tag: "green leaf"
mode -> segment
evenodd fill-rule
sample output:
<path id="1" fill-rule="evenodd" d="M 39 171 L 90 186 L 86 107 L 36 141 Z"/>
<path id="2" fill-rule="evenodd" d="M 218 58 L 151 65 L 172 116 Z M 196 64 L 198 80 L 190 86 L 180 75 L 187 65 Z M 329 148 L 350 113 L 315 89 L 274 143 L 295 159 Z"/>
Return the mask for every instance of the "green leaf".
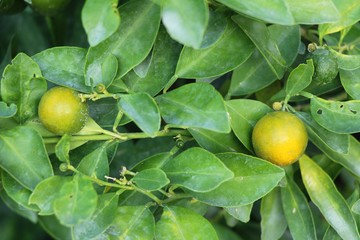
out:
<path id="1" fill-rule="evenodd" d="M 14 179 L 8 174 L 4 171 L 1 171 L 1 176 L 2 186 L 9 197 L 17 203 L 23 207 L 32 211 L 38 211 L 39 209 L 35 206 L 28 203 L 31 192 L 30 190 L 25 188 L 21 185 Z"/>
<path id="2" fill-rule="evenodd" d="M 160 96 L 156 97 L 160 110 L 161 114 L 166 123 L 186 127 L 195 127 L 212 130 L 213 131 L 227 133 L 230 131 L 230 125 L 223 98 L 215 88 L 209 84 L 205 83 L 193 83 L 191 84 L 187 84 Z"/>
<path id="3" fill-rule="evenodd" d="M 356 100 L 360 100 L 360 66 L 359 68 L 352 70 L 343 70 L 341 69 L 339 70 L 341 83 L 347 94 L 348 93 L 351 97 L 351 98 Z"/>
<path id="4" fill-rule="evenodd" d="M 195 192 L 207 192 L 214 189 L 224 182 L 234 177 L 234 175 L 215 155 L 201 148 L 193 147 L 181 153 L 173 159 L 167 162 L 162 168 L 166 173 L 172 184 L 177 184 L 185 187 Z"/>
<path id="5" fill-rule="evenodd" d="M 34 61 L 38 64 L 41 70 L 43 75 L 47 80 L 56 84 L 68 87 L 76 90 L 82 92 L 91 92 L 91 88 L 85 85 L 84 70 L 85 61 L 86 53 L 86 49 L 75 47 L 53 47 L 45 50 L 37 54 L 32 57 Z"/>
<path id="6" fill-rule="evenodd" d="M 151 169 L 146 169 L 137 173 L 136 174 L 132 179 L 131 181 L 133 182 L 139 187 L 148 191 L 153 191 L 158 190 L 166 186 L 170 181 L 162 170 L 158 168 L 149 168 Z"/>
<path id="7" fill-rule="evenodd" d="M 109 175 L 109 164 L 107 154 L 107 147 L 109 143 L 110 142 L 105 142 L 105 143 L 84 157 L 80 162 L 77 168 L 77 170 L 86 175 L 89 176 L 95 177 L 102 180 L 105 180 L 105 176 Z"/>
<path id="8" fill-rule="evenodd" d="M 8 106 L 6 103 L 1 101 L 0 104 L 0 118 L 8 118 L 12 117 L 16 114 L 17 110 L 17 105 L 13 103 Z"/>
<path id="9" fill-rule="evenodd" d="M 209 9 L 209 21 L 204 35 L 202 41 L 200 48 L 207 48 L 217 42 L 220 37 L 221 37 L 225 30 L 227 25 L 227 17 L 221 9 L 216 10 L 212 11 L 213 10 Z"/>
<path id="10" fill-rule="evenodd" d="M 72 181 L 72 177 L 57 176 L 53 176 L 44 180 L 38 184 L 32 193 L 29 199 L 29 204 L 34 204 L 38 206 L 40 210 L 39 215 L 49 215 L 54 214 L 53 205 L 54 201 L 60 197 L 61 197 L 61 194 L 59 190 L 66 184 Z"/>
<path id="11" fill-rule="evenodd" d="M 6 192 L 2 189 L 0 189 L 0 195 L 2 202 L 3 203 L 12 211 L 21 216 L 27 219 L 33 223 L 35 224 L 36 223 L 38 218 L 36 212 L 30 210 L 22 205 L 18 203 L 8 196 Z"/>
<path id="12" fill-rule="evenodd" d="M 262 0 L 246 1 L 246 2 L 234 0 L 217 0 L 221 3 L 236 11 L 257 19 L 262 20 L 266 22 L 279 24 L 282 25 L 307 24 L 314 24 L 332 22 L 337 21 L 339 17 L 339 13 L 331 0 L 319 0 L 315 2 L 308 0 L 302 1 L 280 0 Z M 321 12 L 317 11 L 321 8 Z"/>
<path id="13" fill-rule="evenodd" d="M 281 196 L 283 208 L 287 223 L 289 227 L 291 234 L 294 239 L 316 239 L 316 231 L 314 221 L 311 210 L 309 206 L 308 201 L 305 196 L 301 190 L 291 178 L 287 176 L 287 183 L 285 187 L 281 188 Z"/>
<path id="14" fill-rule="evenodd" d="M 107 232 L 110 236 L 110 240 L 121 239 L 131 239 L 152 240 L 154 239 L 155 231 L 155 222 L 154 218 L 152 214 L 148 208 L 144 206 L 120 206 L 117 210 L 115 219 L 110 227 Z"/>
<path id="15" fill-rule="evenodd" d="M 247 59 L 252 54 L 254 47 L 248 37 L 229 19 L 228 23 L 221 37 L 213 44 L 207 48 L 201 49 L 195 49 L 188 47 L 184 47 L 181 53 L 176 69 L 175 77 L 191 79 L 196 78 L 206 78 L 218 76 L 228 72 L 234 69 Z M 219 61 L 223 64 L 218 65 Z M 241 49 L 241 51 L 237 50 Z"/>
<path id="16" fill-rule="evenodd" d="M 360 55 L 347 55 L 337 52 L 339 51 L 332 50 L 330 47 L 329 49 L 333 55 L 334 54 L 337 60 L 338 66 L 339 69 L 346 70 L 354 70 L 360 68 Z"/>
<path id="17" fill-rule="evenodd" d="M 156 240 L 166 240 L 170 239 L 177 240 L 194 239 L 198 239 L 217 240 L 218 238 L 216 232 L 210 223 L 203 217 L 199 215 L 191 210 L 182 207 L 172 206 L 165 206 L 162 214 L 160 219 L 156 225 Z"/>
<path id="18" fill-rule="evenodd" d="M 227 207 L 223 209 L 233 217 L 238 220 L 244 223 L 246 223 L 250 221 L 251 213 L 253 207 L 253 203 L 245 205 L 233 207 Z"/>
<path id="19" fill-rule="evenodd" d="M 302 179 L 309 195 L 314 204 L 317 206 L 327 221 L 343 239 L 358 239 L 360 238 L 356 223 L 349 207 L 346 201 L 336 188 L 335 184 L 329 176 L 311 159 L 304 154 L 299 160 Z"/>
<path id="20" fill-rule="evenodd" d="M 52 216 L 40 216 L 39 218 L 39 222 L 41 226 L 49 235 L 55 239 L 68 240 L 73 240 L 71 232 L 71 229 L 61 224 L 57 218 L 56 219 L 55 215 L 50 215 Z"/>
<path id="21" fill-rule="evenodd" d="M 84 5 L 81 12 L 81 18 L 83 25 L 88 37 L 88 40 L 91 46 L 94 46 L 101 42 L 107 38 L 116 31 L 119 26 L 120 22 L 120 17 L 119 12 L 117 8 L 118 0 L 105 0 L 107 1 L 99 0 L 87 0 Z"/>
<path id="22" fill-rule="evenodd" d="M 53 171 L 41 137 L 37 131 L 31 128 L 19 126 L 8 130 L 2 131 L 0 135 L 0 166 L 22 185 L 32 191 L 38 183 L 47 178 L 53 175 Z"/>
<path id="23" fill-rule="evenodd" d="M 227 109 L 230 115 L 231 127 L 237 137 L 244 145 L 249 151 L 253 151 L 251 137 L 253 128 L 258 120 L 262 117 L 269 112 L 273 110 L 265 104 L 258 101 L 246 99 L 237 99 L 235 100 L 231 100 L 226 102 Z"/>
<path id="24" fill-rule="evenodd" d="M 273 83 L 277 78 L 271 69 L 263 55 L 262 55 L 257 48 L 252 55 L 243 63 L 233 71 L 229 92 L 230 96 L 237 96 L 244 95 L 255 92 Z M 297 55 L 300 44 L 300 30 L 299 26 L 288 26 L 272 25 L 268 27 L 270 36 L 276 43 L 282 56 L 286 62 L 286 65 L 289 66 L 293 63 Z"/>
<path id="25" fill-rule="evenodd" d="M 312 118 L 310 114 L 303 112 L 296 112 L 295 114 L 306 124 L 308 133 L 311 141 L 316 145 L 324 145 L 336 152 L 343 154 L 347 154 L 349 150 L 349 135 L 345 134 L 338 134 L 330 131 L 326 129 L 321 126 Z"/>
<path id="26" fill-rule="evenodd" d="M 199 128 L 190 128 L 189 131 L 199 145 L 203 148 L 213 153 L 228 152 L 243 152 L 244 148 L 241 143 L 232 132 L 228 133 L 220 133 L 207 130 Z"/>
<path id="27" fill-rule="evenodd" d="M 285 71 L 286 63 L 282 56 L 280 52 L 277 44 L 271 37 L 269 31 L 264 23 L 248 19 L 238 15 L 232 17 L 232 18 L 252 41 L 263 56 L 267 62 L 271 69 L 278 79 L 281 79 L 283 76 Z"/>
<path id="28" fill-rule="evenodd" d="M 139 76 L 133 71 L 131 71 L 122 78 L 122 79 L 128 87 L 130 89 L 135 92 L 146 92 L 153 96 L 157 94 L 166 84 L 169 80 L 175 73 L 176 66 L 181 49 L 181 45 L 171 39 L 171 38 L 163 27 L 160 27 L 160 29 L 151 54 L 151 61 L 145 76 Z M 161 71 L 157 70 L 161 68 Z M 114 82 L 118 82 L 115 79 Z"/>
<path id="29" fill-rule="evenodd" d="M 162 21 L 171 37 L 177 41 L 187 46 L 195 48 L 199 48 L 202 42 L 204 33 L 208 24 L 209 14 L 207 3 L 205 0 L 184 0 L 180 1 L 176 0 L 167 0 L 162 2 Z"/>
<path id="30" fill-rule="evenodd" d="M 23 53 L 19 53 L 5 69 L 1 81 L 1 94 L 2 100 L 8 104 L 15 104 L 18 110 L 16 113 L 15 117 L 18 122 L 23 123 L 37 114 L 37 107 L 41 97 L 47 89 L 47 83 L 42 77 L 39 66 L 30 57 Z"/>
<path id="31" fill-rule="evenodd" d="M 312 80 L 312 76 L 314 72 L 314 66 L 312 60 L 310 59 L 311 60 L 307 60 L 306 64 L 300 64 L 293 70 L 291 72 L 286 83 L 286 87 L 285 89 L 287 96 L 287 98 L 294 96 L 304 89 L 310 84 Z"/>
<path id="32" fill-rule="evenodd" d="M 151 137 L 155 137 L 156 132 L 158 132 L 160 128 L 160 122 L 161 122 L 159 109 L 155 101 L 149 94 L 145 93 L 132 93 L 134 94 L 122 95 L 120 100 L 118 104 L 121 109 L 130 119 L 134 121 L 139 128 Z"/>
<path id="33" fill-rule="evenodd" d="M 86 76 L 85 83 L 89 86 L 93 84 L 95 86 L 101 83 L 107 86 L 112 82 L 105 82 L 102 78 L 102 65 L 106 58 L 111 54 L 117 58 L 118 62 L 118 66 L 117 77 L 120 78 L 135 66 L 144 60 L 149 53 L 155 40 L 159 27 L 161 17 L 160 14 L 160 8 L 150 1 L 135 0 L 126 3 L 119 8 L 119 12 L 121 13 L 121 22 L 117 31 L 108 38 L 97 45 L 89 49 L 86 60 L 85 69 L 85 74 Z"/>
<path id="34" fill-rule="evenodd" d="M 280 191 L 279 187 L 275 189 L 261 199 L 261 207 L 260 211 L 261 217 L 261 239 L 268 240 L 274 239 L 278 239 L 282 236 L 286 229 L 287 224 L 282 207 Z"/>
<path id="35" fill-rule="evenodd" d="M 340 17 L 336 22 L 332 23 L 323 24 L 319 26 L 319 34 L 322 36 L 340 31 L 347 27 L 348 27 L 354 24 L 360 20 L 360 2 L 356 0 L 349 0 L 345 1 L 341 0 L 333 0 L 334 3 L 340 15 Z"/>
<path id="36" fill-rule="evenodd" d="M 210 205 L 225 207 L 235 207 L 241 205 L 246 205 L 252 203 L 265 195 L 275 187 L 283 177 L 284 173 L 283 169 L 268 162 L 252 156 L 239 153 L 224 153 L 215 155 L 236 175 L 233 178 L 223 183 L 218 187 L 212 191 L 203 193 L 191 192 L 191 195 L 195 198 Z"/>
<path id="37" fill-rule="evenodd" d="M 163 153 L 159 153 L 149 157 L 143 160 L 137 164 L 131 169 L 134 171 L 141 171 L 152 168 L 161 168 L 164 164 L 166 162 L 172 158 L 172 156 L 169 152 L 165 152 Z"/>
<path id="38" fill-rule="evenodd" d="M 98 204 L 94 213 L 91 218 L 81 223 L 74 226 L 74 239 L 78 240 L 85 239 L 92 239 L 104 232 L 112 223 L 116 216 L 116 210 L 117 208 L 119 195 L 115 193 L 107 193 L 99 196 L 98 200 Z"/>
<path id="39" fill-rule="evenodd" d="M 315 96 L 311 98 L 310 106 L 311 110 L 311 114 L 318 124 L 327 129 L 336 133 L 354 133 L 360 131 L 360 101 L 357 100 L 340 102 L 341 101 L 330 101 Z"/>
<path id="40" fill-rule="evenodd" d="M 234 231 L 229 228 L 229 227 L 218 224 L 213 224 L 214 229 L 215 229 L 220 240 L 241 240 L 244 238 L 242 238 Z"/>
<path id="41" fill-rule="evenodd" d="M 75 175 L 71 182 L 64 183 L 60 190 L 59 197 L 53 201 L 53 207 L 55 214 L 61 223 L 66 226 L 72 226 L 80 223 L 90 218 L 96 209 L 98 197 L 96 192 L 93 186 L 91 181 L 80 175 Z"/>
<path id="42" fill-rule="evenodd" d="M 62 162 L 70 164 L 70 160 L 69 155 L 70 147 L 71 141 L 70 143 L 71 137 L 71 136 L 67 134 L 64 134 L 58 142 L 55 147 L 55 153 L 58 159 Z"/>

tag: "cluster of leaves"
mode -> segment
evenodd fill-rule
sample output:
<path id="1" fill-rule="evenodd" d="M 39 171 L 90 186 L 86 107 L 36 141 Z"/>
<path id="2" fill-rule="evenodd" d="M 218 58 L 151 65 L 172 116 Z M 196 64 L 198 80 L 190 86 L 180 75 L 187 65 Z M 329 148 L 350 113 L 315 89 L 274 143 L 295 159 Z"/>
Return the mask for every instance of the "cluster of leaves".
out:
<path id="1" fill-rule="evenodd" d="M 128 1 L 106 0 L 78 1 L 61 15 L 46 18 L 46 26 L 37 22 L 44 19 L 27 7 L 20 15 L 0 16 L 1 45 L 9 47 L 0 50 L 2 57 L 1 69 L 0 134 L 1 199 L 11 210 L 35 223 L 39 223 L 54 239 L 253 239 L 276 239 L 290 235 L 295 239 L 359 239 L 360 210 L 360 190 L 358 184 L 360 173 L 360 142 L 355 138 L 360 129 L 360 35 L 360 3 L 356 0 L 281 1 L 257 0 L 247 1 L 225 0 L 210 1 L 200 0 L 132 0 Z M 292 166 L 281 168 L 254 156 L 251 140 L 252 129 L 257 120 L 272 110 L 268 105 L 276 101 L 282 102 L 283 110 L 293 111 L 306 124 L 310 140 L 307 154 Z M 73 135 L 57 136 L 46 130 L 37 119 L 37 107 L 42 94 L 53 85 L 62 85 L 81 92 L 80 96 L 89 103 L 91 118 L 83 130 Z M 312 41 L 335 56 L 339 72 L 336 78 L 324 84 L 312 80 L 317 67 L 309 57 L 306 45 Z M 253 223 L 258 227 L 245 231 L 243 227 Z"/>

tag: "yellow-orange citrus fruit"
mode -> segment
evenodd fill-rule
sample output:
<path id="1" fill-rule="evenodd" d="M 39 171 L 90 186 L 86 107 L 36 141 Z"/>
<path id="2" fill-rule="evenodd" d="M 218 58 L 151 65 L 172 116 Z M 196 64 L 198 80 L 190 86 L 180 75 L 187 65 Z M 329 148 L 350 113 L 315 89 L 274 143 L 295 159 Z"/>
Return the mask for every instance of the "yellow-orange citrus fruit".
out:
<path id="1" fill-rule="evenodd" d="M 86 103 L 82 102 L 77 92 L 69 88 L 63 87 L 54 87 L 45 93 L 42 97 L 39 104 L 38 112 L 39 118 L 43 125 L 50 131 L 58 135 L 69 134 L 73 134 L 78 132 L 85 126 L 88 116 L 88 109 Z"/>
<path id="2" fill-rule="evenodd" d="M 301 120 L 292 113 L 281 111 L 275 111 L 267 114 L 258 121 L 253 129 L 252 138 L 252 143 L 257 156 L 280 166 L 285 166 L 293 163 L 298 160 L 305 150 L 308 142 L 308 137 L 305 125 Z"/>

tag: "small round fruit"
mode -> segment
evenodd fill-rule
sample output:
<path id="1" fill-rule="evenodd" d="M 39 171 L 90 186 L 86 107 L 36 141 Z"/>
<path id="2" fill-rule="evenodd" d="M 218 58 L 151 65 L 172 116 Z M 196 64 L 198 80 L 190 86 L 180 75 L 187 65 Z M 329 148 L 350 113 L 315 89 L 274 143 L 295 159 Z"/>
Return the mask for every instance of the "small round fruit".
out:
<path id="1" fill-rule="evenodd" d="M 336 57 L 329 50 L 321 48 L 318 49 L 311 53 L 311 58 L 313 59 L 314 67 L 313 81 L 319 85 L 321 85 L 329 83 L 337 76 L 338 72 L 338 65 Z"/>
<path id="2" fill-rule="evenodd" d="M 53 16 L 65 9 L 65 8 L 68 4 L 70 0 L 32 0 L 32 6 L 36 11 L 45 16 Z"/>
<path id="3" fill-rule="evenodd" d="M 86 103 L 82 102 L 77 92 L 69 88 L 58 86 L 60 87 L 55 87 L 46 92 L 42 97 L 39 104 L 38 112 L 39 118 L 43 125 L 50 131 L 58 135 L 69 134 L 73 134 L 78 132 L 85 126 L 88 116 L 88 109 Z"/>
<path id="4" fill-rule="evenodd" d="M 308 142 L 308 137 L 305 125 L 301 120 L 292 113 L 281 111 L 268 113 L 257 122 L 253 130 L 252 137 L 252 141 L 255 152 L 257 156 L 280 166 L 285 166 L 293 163 L 301 157 L 305 150 Z"/>

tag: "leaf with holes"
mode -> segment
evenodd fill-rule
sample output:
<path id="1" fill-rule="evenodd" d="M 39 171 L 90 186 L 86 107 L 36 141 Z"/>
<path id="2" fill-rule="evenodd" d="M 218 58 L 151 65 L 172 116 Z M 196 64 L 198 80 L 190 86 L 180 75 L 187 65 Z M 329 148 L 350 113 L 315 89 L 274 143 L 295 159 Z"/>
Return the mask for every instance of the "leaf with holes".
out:
<path id="1" fill-rule="evenodd" d="M 343 102 L 337 101 L 328 101 L 314 96 L 311 100 L 311 113 L 316 122 L 323 127 L 331 131 L 338 133 L 353 133 L 360 132 L 360 101 L 356 100 Z"/>

